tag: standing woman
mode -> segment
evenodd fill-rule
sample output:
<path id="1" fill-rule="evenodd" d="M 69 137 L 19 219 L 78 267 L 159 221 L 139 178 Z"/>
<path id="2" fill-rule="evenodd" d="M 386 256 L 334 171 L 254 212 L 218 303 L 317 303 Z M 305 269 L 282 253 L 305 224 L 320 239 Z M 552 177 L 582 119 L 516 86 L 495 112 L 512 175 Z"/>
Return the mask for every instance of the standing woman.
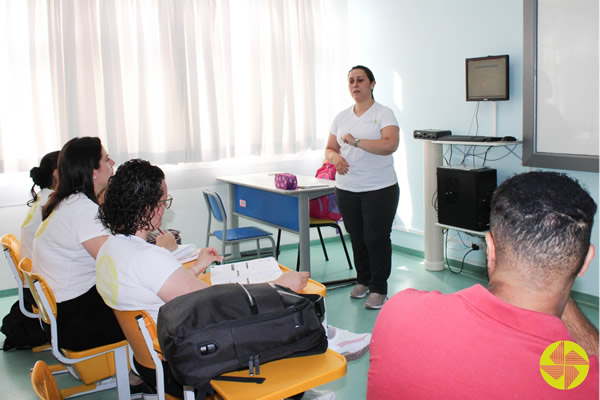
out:
<path id="1" fill-rule="evenodd" d="M 19 241 L 19 255 L 21 259 L 26 257 L 32 259 L 32 254 L 33 242 L 35 233 L 41 221 L 41 211 L 42 207 L 47 201 L 55 187 L 57 182 L 57 167 L 59 151 L 55 151 L 45 155 L 41 160 L 40 165 L 31 168 L 30 173 L 33 183 L 31 190 L 32 199 L 27 202 L 29 209 L 25 219 L 21 227 Z M 36 186 L 40 188 L 39 192 L 34 191 Z"/>
<path id="2" fill-rule="evenodd" d="M 57 324 L 60 347 L 72 350 L 83 350 L 124 340 L 124 336 L 110 308 L 106 306 L 96 289 L 96 277 L 95 258 L 99 249 L 106 240 L 109 233 L 98 218 L 98 205 L 97 196 L 107 185 L 109 177 L 113 174 L 114 161 L 110 158 L 97 137 L 73 138 L 65 144 L 60 153 L 58 165 L 58 184 L 42 211 L 42 222 L 36 233 L 33 249 L 33 271 L 43 276 L 54 293 L 57 303 Z"/>
<path id="3" fill-rule="evenodd" d="M 387 280 L 391 272 L 391 230 L 399 199 L 399 188 L 395 172 L 392 153 L 396 151 L 399 143 L 399 127 L 392 110 L 374 101 L 373 92 L 376 83 L 373 73 L 366 67 L 358 65 L 350 70 L 348 76 L 348 87 L 355 104 L 337 115 L 332 124 L 325 154 L 326 159 L 335 165 L 337 171 L 335 195 L 346 228 L 351 238 L 358 283 L 351 291 L 350 297 L 358 299 L 369 296 L 366 301 L 365 309 L 380 309 L 387 299 Z"/>

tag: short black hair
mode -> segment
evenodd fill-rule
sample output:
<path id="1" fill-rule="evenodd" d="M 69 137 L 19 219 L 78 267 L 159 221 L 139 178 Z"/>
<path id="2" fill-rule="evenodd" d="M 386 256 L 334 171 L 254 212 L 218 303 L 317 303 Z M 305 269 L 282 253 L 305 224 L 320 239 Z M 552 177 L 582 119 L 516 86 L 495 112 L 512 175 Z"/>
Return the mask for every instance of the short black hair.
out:
<path id="1" fill-rule="evenodd" d="M 134 235 L 139 230 L 153 230 L 154 228 L 151 224 L 151 220 L 162 196 L 164 195 L 161 185 L 165 177 L 164 173 L 159 167 L 152 165 L 147 161 L 139 159 L 133 159 L 122 164 L 109 180 L 103 203 L 100 207 L 99 218 L 108 229 L 114 234 Z"/>
<path id="2" fill-rule="evenodd" d="M 597 205 L 586 190 L 575 180 L 562 173 L 535 171 L 513 176 L 502 183 L 494 192 L 491 203 L 490 230 L 495 241 L 497 258 L 505 257 L 515 260 L 522 260 L 532 268 L 531 272 L 538 282 L 546 281 L 557 278 L 574 278 L 581 269 L 589 248 L 592 227 Z"/>

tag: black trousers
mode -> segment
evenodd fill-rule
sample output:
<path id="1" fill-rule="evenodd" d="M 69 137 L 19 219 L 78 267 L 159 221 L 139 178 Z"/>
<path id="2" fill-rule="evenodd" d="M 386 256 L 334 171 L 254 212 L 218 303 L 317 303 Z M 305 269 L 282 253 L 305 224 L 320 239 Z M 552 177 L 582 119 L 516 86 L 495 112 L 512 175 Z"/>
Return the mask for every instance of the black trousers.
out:
<path id="1" fill-rule="evenodd" d="M 57 323 L 59 347 L 75 351 L 80 351 L 125 340 L 125 337 L 111 308 L 106 305 L 94 286 L 82 295 L 67 301 L 57 303 Z M 44 324 L 45 330 L 49 333 L 51 328 Z"/>
<path id="2" fill-rule="evenodd" d="M 386 188 L 373 191 L 361 192 L 351 192 L 335 188 L 336 200 L 346 228 L 350 236 L 353 251 L 358 283 L 368 286 L 372 293 L 387 294 L 387 281 L 391 272 L 391 231 L 399 200 L 399 187 L 397 183 Z"/>

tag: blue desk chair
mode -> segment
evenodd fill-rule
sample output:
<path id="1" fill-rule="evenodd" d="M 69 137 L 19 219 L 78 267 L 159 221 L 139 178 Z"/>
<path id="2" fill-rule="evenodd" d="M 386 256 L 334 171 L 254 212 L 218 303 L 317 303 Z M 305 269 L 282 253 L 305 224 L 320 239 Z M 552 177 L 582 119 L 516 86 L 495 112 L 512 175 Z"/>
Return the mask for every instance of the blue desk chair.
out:
<path id="1" fill-rule="evenodd" d="M 213 236 L 222 241 L 222 249 L 221 254 L 225 255 L 225 246 L 252 240 L 256 240 L 257 250 L 257 257 L 261 256 L 260 239 L 267 239 L 271 241 L 273 257 L 276 257 L 276 247 L 274 239 L 272 237 L 272 233 L 257 227 L 244 227 L 227 229 L 227 216 L 220 196 L 216 193 L 205 189 L 203 193 L 209 213 L 207 232 L 206 246 L 209 246 L 210 237 Z M 222 230 L 211 231 L 211 226 L 213 218 L 222 224 L 223 228 Z"/>

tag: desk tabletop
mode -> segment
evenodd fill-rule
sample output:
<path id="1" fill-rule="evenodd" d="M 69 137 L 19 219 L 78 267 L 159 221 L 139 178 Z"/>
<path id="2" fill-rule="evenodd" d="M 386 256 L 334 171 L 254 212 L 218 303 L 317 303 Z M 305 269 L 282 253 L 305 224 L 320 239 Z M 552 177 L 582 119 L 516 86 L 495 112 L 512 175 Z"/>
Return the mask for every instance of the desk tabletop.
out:
<path id="1" fill-rule="evenodd" d="M 307 294 L 319 294 L 324 297 L 326 297 L 326 287 L 322 284 L 309 278 L 308 282 L 306 286 L 300 293 Z M 198 275 L 198 278 L 202 280 L 209 285 L 211 285 L 210 272 Z M 195 263 L 195 261 L 191 261 L 183 264 L 184 267 L 189 268 Z M 282 272 L 292 271 L 286 267 L 285 267 L 280 264 L 279 266 Z"/>
<path id="2" fill-rule="evenodd" d="M 335 187 L 335 181 L 300 175 L 296 175 L 299 189 L 295 190 L 284 190 L 275 187 L 274 179 L 277 172 L 270 172 L 268 173 L 260 173 L 240 175 L 222 176 L 216 177 L 217 180 L 223 182 L 231 184 L 244 186 L 262 190 L 294 196 L 303 193 L 319 192 L 324 191 L 330 193 Z"/>

